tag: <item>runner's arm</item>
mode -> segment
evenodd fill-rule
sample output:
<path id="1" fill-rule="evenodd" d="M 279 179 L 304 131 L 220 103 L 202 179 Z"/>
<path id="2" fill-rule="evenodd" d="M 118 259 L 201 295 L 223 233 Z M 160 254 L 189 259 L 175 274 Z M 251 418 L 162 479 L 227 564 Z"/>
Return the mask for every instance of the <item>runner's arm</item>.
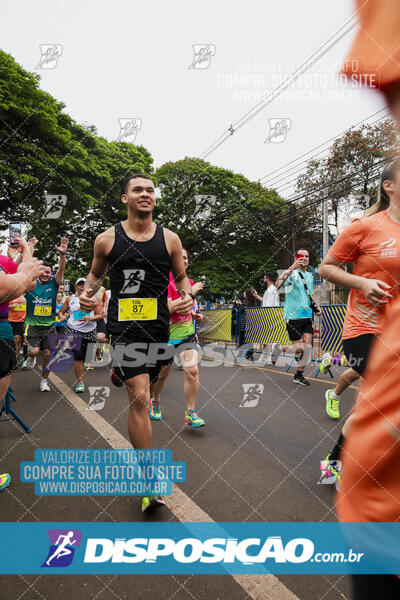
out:
<path id="1" fill-rule="evenodd" d="M 68 296 L 65 301 L 58 313 L 59 320 L 62 321 L 67 320 L 68 317 L 67 317 L 66 313 L 69 308 L 70 297 Z"/>
<path id="2" fill-rule="evenodd" d="M 344 287 L 357 289 L 361 291 L 370 302 L 377 305 L 387 302 L 384 300 L 380 300 L 380 298 L 391 298 L 392 296 L 386 290 L 391 289 L 387 283 L 380 280 L 363 277 L 346 272 L 343 268 L 343 263 L 337 259 L 328 251 L 318 271 L 319 275 L 323 278 L 331 282 Z"/>
<path id="3" fill-rule="evenodd" d="M 98 236 L 95 241 L 93 259 L 90 271 L 86 279 L 84 290 L 80 297 L 80 303 L 83 309 L 88 312 L 94 311 L 97 304 L 97 299 L 92 297 L 98 291 L 102 284 L 108 269 L 108 253 L 107 251 L 110 244 L 110 229 Z"/>
<path id="4" fill-rule="evenodd" d="M 279 276 L 275 283 L 275 287 L 278 289 L 283 285 L 293 271 L 301 267 L 303 263 L 302 264 L 302 259 L 297 259 L 290 267 Z"/>
<path id="5" fill-rule="evenodd" d="M 59 265 L 58 269 L 55 276 L 55 282 L 59 285 L 61 284 L 63 279 L 66 265 L 66 254 L 68 247 L 68 239 L 65 237 L 61 238 L 60 246 L 56 248 L 60 254 Z"/>

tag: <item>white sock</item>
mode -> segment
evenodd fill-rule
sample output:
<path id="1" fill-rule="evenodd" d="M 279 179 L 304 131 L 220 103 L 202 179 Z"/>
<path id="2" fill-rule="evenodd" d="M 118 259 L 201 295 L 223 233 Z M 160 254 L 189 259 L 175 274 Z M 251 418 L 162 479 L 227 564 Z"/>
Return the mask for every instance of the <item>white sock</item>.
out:
<path id="1" fill-rule="evenodd" d="M 340 394 L 339 396 L 334 393 L 336 392 L 332 391 L 332 398 L 336 400 L 339 400 L 340 398 Z"/>

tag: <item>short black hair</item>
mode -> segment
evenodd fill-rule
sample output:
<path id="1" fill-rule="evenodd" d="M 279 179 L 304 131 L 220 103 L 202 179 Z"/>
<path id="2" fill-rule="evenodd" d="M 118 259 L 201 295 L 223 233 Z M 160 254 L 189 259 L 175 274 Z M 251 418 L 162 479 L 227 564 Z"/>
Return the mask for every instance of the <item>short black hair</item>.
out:
<path id="1" fill-rule="evenodd" d="M 276 273 L 270 272 L 264 272 L 264 277 L 267 277 L 270 281 L 275 282 L 275 281 L 277 278 L 275 274 Z"/>
<path id="2" fill-rule="evenodd" d="M 52 271 L 52 265 L 51 265 L 48 263 L 44 262 L 42 266 L 48 268 L 50 268 Z"/>
<path id="3" fill-rule="evenodd" d="M 134 173 L 124 179 L 122 189 L 122 193 L 126 195 L 128 185 L 129 183 L 132 179 L 141 178 L 146 179 L 152 181 L 152 180 L 148 175 L 140 173 Z"/>

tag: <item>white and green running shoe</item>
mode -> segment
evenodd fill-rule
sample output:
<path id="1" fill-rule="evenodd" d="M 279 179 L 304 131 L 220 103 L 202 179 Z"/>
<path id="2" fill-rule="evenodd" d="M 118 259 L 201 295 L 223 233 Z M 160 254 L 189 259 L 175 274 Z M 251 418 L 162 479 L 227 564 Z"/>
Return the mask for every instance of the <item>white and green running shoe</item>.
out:
<path id="1" fill-rule="evenodd" d="M 329 416 L 334 419 L 339 419 L 340 417 L 339 406 L 340 399 L 336 399 L 332 397 L 334 390 L 327 390 L 325 394 L 326 402 L 326 411 Z"/>
<path id="2" fill-rule="evenodd" d="M 323 354 L 321 362 L 319 369 L 322 374 L 326 374 L 332 363 L 332 358 L 331 353 L 327 352 Z"/>
<path id="3" fill-rule="evenodd" d="M 165 502 L 161 496 L 146 496 L 142 498 L 142 502 L 141 507 L 142 513 L 149 512 L 162 506 L 165 505 Z"/>

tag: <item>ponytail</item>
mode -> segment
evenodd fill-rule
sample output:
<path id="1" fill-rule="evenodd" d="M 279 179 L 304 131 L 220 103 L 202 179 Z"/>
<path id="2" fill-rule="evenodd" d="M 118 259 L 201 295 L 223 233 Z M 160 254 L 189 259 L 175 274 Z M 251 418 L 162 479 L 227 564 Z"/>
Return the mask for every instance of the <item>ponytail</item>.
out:
<path id="1" fill-rule="evenodd" d="M 395 178 L 395 174 L 396 170 L 400 163 L 400 158 L 398 158 L 393 161 L 385 165 L 382 172 L 380 179 L 380 183 L 379 187 L 377 191 L 377 201 L 370 207 L 364 212 L 364 217 L 368 217 L 385 210 L 389 208 L 390 203 L 390 199 L 383 186 L 383 182 L 388 180 L 392 180 Z"/>

